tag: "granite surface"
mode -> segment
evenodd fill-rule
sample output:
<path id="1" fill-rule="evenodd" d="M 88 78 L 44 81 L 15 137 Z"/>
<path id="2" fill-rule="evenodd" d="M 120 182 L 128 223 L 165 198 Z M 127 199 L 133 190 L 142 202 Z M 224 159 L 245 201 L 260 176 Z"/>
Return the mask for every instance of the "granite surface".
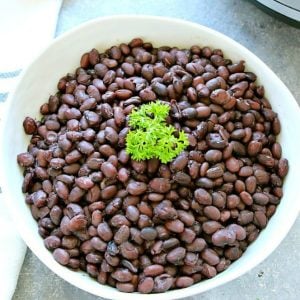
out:
<path id="1" fill-rule="evenodd" d="M 275 73 L 279 76 L 295 96 L 296 100 L 300 103 L 299 75 L 300 67 L 300 30 L 292 27 L 264 13 L 249 1 L 229 0 L 173 0 L 157 1 L 137 0 L 133 1 L 127 0 L 65 0 L 61 10 L 56 33 L 59 35 L 81 23 L 100 16 L 107 16 L 117 14 L 145 14 L 175 17 L 196 22 L 213 28 L 227 35 L 248 48 L 272 68 Z M 299 217 L 289 234 L 277 249 L 261 264 L 245 275 L 227 284 L 200 295 L 185 299 L 221 300 L 292 300 L 300 299 L 300 219 Z M 32 252 L 28 250 L 20 275 L 17 288 L 13 300 L 65 300 L 77 300 L 82 299 L 89 300 L 100 299 L 68 284 L 53 273 L 38 260 Z"/>

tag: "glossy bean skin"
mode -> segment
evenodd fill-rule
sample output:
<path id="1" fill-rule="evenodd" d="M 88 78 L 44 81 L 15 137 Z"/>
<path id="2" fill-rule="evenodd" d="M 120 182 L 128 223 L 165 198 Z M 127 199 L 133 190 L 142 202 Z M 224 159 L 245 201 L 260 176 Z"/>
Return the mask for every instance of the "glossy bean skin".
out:
<path id="1" fill-rule="evenodd" d="M 59 79 L 56 92 L 40 108 L 43 119 L 24 118 L 23 131 L 31 136 L 28 148 L 16 157 L 16 161 L 24 171 L 22 190 L 45 246 L 51 252 L 56 262 L 75 270 L 81 269 L 102 284 L 110 285 L 122 292 L 159 293 L 174 289 L 186 288 L 202 280 L 208 280 L 226 269 L 233 261 L 237 260 L 268 224 L 284 194 L 284 179 L 289 169 L 289 163 L 283 156 L 285 150 L 276 139 L 281 130 L 281 121 L 265 96 L 263 87 L 257 85 L 255 73 L 247 71 L 246 61 L 232 61 L 223 55 L 223 50 L 195 45 L 187 49 L 165 46 L 157 48 L 153 43 L 135 38 L 127 44 L 114 45 L 102 53 L 95 49 L 82 54 L 79 68 Z M 189 145 L 168 163 L 162 163 L 156 156 L 145 160 L 135 160 L 127 151 L 127 135 L 132 129 L 130 123 L 131 112 L 149 101 L 161 100 L 169 109 L 166 125 L 174 128 L 174 137 L 181 131 L 187 136 Z"/>

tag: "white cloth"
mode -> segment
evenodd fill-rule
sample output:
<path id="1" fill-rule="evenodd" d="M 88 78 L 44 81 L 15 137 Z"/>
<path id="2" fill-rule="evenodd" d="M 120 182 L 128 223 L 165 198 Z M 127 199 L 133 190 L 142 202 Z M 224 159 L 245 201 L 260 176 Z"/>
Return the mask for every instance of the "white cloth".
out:
<path id="1" fill-rule="evenodd" d="M 15 77 L 19 74 L 21 69 L 35 57 L 42 48 L 46 46 L 53 36 L 54 37 L 58 14 L 62 0 L 0 0 L 0 38 L 1 42 L 0 53 L 0 101 L 5 99 L 7 92 L 14 87 Z"/>
<path id="2" fill-rule="evenodd" d="M 14 87 L 17 78 L 22 68 L 27 65 L 44 46 L 54 37 L 58 14 L 61 4 L 61 0 L 0 0 L 0 38 L 1 42 L 0 51 L 0 127 L 1 125 L 1 112 L 9 91 Z M 10 300 L 13 296 L 19 274 L 24 258 L 26 247 L 14 226 L 0 194 L 0 287 L 0 300 Z"/>

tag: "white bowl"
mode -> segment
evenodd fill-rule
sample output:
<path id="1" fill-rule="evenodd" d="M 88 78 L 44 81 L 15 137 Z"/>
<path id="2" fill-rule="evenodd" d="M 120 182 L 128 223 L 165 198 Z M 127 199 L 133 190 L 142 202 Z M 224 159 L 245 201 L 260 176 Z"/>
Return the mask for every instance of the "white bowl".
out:
<path id="1" fill-rule="evenodd" d="M 23 73 L 15 90 L 9 97 L 6 114 L 3 120 L 3 129 L 1 137 L 1 183 L 5 199 L 23 239 L 30 248 L 40 260 L 59 276 L 75 286 L 95 295 L 111 299 L 127 300 L 129 296 L 132 300 L 149 299 L 157 299 L 164 300 L 181 298 L 197 294 L 219 286 L 242 275 L 260 263 L 276 248 L 286 235 L 293 224 L 298 214 L 300 206 L 299 195 L 299 157 L 300 145 L 299 134 L 300 130 L 299 121 L 300 115 L 297 103 L 287 88 L 275 74 L 258 58 L 248 50 L 236 42 L 222 34 L 203 26 L 188 22 L 174 19 L 148 16 L 113 16 L 94 20 L 84 24 L 53 41 L 29 66 Z M 188 288 L 170 291 L 161 294 L 143 295 L 135 293 L 130 295 L 122 293 L 111 287 L 101 285 L 84 273 L 72 271 L 60 265 L 53 259 L 52 255 L 44 246 L 43 241 L 37 231 L 37 225 L 24 201 L 24 196 L 21 191 L 21 187 L 23 178 L 22 173 L 16 162 L 17 154 L 25 151 L 30 138 L 24 134 L 22 124 L 24 117 L 29 116 L 40 118 L 39 108 L 42 103 L 46 102 L 50 94 L 55 93 L 58 79 L 78 66 L 81 54 L 93 48 L 103 50 L 113 45 L 129 41 L 135 37 L 140 37 L 147 41 L 153 42 L 155 46 L 170 45 L 181 47 L 187 47 L 197 44 L 203 46 L 207 45 L 216 48 L 221 48 L 224 52 L 225 56 L 235 61 L 242 59 L 246 61 L 247 69 L 257 74 L 259 83 L 264 85 L 267 97 L 272 104 L 274 109 L 279 115 L 282 126 L 282 132 L 279 139 L 283 147 L 283 156 L 289 159 L 290 169 L 284 185 L 284 196 L 275 214 L 256 240 L 247 250 L 239 260 L 234 263 L 225 271 L 213 278 L 194 285 Z"/>

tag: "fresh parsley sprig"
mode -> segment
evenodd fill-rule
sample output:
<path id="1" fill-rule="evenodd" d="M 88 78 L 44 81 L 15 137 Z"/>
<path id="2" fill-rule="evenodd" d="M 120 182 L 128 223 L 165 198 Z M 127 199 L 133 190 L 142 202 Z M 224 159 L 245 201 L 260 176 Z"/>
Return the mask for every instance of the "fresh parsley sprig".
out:
<path id="1" fill-rule="evenodd" d="M 154 158 L 158 158 L 162 163 L 166 163 L 170 161 L 184 150 L 189 144 L 188 139 L 183 131 L 178 132 L 178 137 L 175 136 L 175 130 L 174 126 L 169 125 L 166 123 L 166 119 L 169 114 L 170 106 L 159 101 L 157 101 L 142 105 L 139 109 L 134 110 L 129 117 L 129 124 L 131 128 L 126 137 L 126 152 L 131 155 L 134 160 L 142 160 Z"/>

